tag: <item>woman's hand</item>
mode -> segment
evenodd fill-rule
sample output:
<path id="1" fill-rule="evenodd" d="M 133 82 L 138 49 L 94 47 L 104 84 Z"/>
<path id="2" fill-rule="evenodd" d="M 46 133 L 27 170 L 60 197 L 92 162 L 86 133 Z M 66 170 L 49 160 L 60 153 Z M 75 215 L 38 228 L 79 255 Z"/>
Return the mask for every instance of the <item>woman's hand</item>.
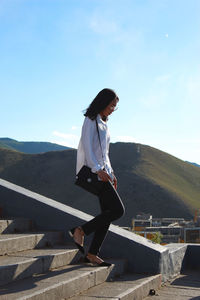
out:
<path id="1" fill-rule="evenodd" d="M 100 179 L 105 182 L 109 181 L 113 184 L 115 189 L 117 189 L 117 180 L 114 174 L 111 175 L 113 175 L 113 179 L 109 176 L 107 172 L 103 170 L 99 170 L 97 173 Z"/>
<path id="2" fill-rule="evenodd" d="M 117 191 L 117 179 L 113 173 L 113 181 L 114 187 Z"/>
<path id="3" fill-rule="evenodd" d="M 99 170 L 97 173 L 100 179 L 105 182 L 110 181 L 112 182 L 112 179 L 111 178 L 106 171 L 103 170 Z"/>

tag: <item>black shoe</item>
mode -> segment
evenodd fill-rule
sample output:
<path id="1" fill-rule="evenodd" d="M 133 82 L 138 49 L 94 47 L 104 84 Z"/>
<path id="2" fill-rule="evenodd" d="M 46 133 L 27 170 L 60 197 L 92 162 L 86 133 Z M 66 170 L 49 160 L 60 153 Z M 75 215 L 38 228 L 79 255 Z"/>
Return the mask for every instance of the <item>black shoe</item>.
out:
<path id="1" fill-rule="evenodd" d="M 109 267 L 113 264 L 104 261 L 101 263 L 93 262 L 89 260 L 87 256 L 84 257 L 84 262 L 93 264 L 94 265 L 102 267 Z"/>
<path id="2" fill-rule="evenodd" d="M 83 246 L 82 246 L 75 241 L 73 237 L 74 233 L 74 232 L 76 228 L 73 228 L 68 231 L 68 232 L 71 237 L 72 237 L 75 244 L 79 250 L 82 254 L 86 254 L 85 253 Z"/>

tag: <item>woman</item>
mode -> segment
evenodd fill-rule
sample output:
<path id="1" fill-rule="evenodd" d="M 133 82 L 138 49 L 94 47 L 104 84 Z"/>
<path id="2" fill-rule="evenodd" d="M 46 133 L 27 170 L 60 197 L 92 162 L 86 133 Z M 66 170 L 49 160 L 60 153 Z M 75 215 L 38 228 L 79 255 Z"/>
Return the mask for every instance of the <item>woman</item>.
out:
<path id="1" fill-rule="evenodd" d="M 110 264 L 102 260 L 98 255 L 102 244 L 109 228 L 110 223 L 120 217 L 124 214 L 124 207 L 116 190 L 117 188 L 117 181 L 112 168 L 108 154 L 109 152 L 109 145 L 110 137 L 108 131 L 107 124 L 108 116 L 112 114 L 116 109 L 119 99 L 113 90 L 106 88 L 99 92 L 95 98 L 91 103 L 84 114 L 85 118 L 82 129 L 82 133 L 77 152 L 77 165 L 76 172 L 77 174 L 84 164 L 85 165 L 91 168 L 92 172 L 97 174 L 99 181 L 98 183 L 100 192 L 98 196 L 102 213 L 79 227 L 71 229 L 69 233 L 73 238 L 76 245 L 83 254 L 84 252 L 84 235 L 88 235 L 94 232 L 94 236 L 87 254 L 85 257 L 85 261 L 97 264 L 100 266 L 109 266 Z M 98 126 L 99 135 L 98 136 L 97 127 Z"/>

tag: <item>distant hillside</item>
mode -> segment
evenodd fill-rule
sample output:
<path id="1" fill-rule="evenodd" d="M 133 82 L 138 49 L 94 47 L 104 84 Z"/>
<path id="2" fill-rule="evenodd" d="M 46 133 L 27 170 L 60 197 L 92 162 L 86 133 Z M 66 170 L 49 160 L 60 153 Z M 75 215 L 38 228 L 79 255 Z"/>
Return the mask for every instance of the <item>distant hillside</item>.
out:
<path id="1" fill-rule="evenodd" d="M 200 165 L 196 163 L 192 162 L 190 162 L 186 161 L 189 163 L 195 166 L 200 167 Z"/>
<path id="2" fill-rule="evenodd" d="M 147 213 L 149 212 L 156 217 L 181 217 L 190 218 L 194 215 L 194 210 L 200 208 L 200 169 L 194 166 L 176 158 L 166 153 L 145 145 L 130 143 L 116 143 L 110 145 L 110 155 L 113 168 L 118 179 L 118 190 L 126 208 L 126 215 L 114 223 L 125 226 L 130 225 L 132 217 L 141 212 Z M 91 214 L 97 214 L 99 210 L 98 202 L 93 196 L 74 185 L 76 157 L 76 150 L 72 149 L 67 151 L 51 152 L 35 155 L 22 153 L 6 149 L 0 149 L 0 177 L 52 198 L 56 200 Z"/>
<path id="3" fill-rule="evenodd" d="M 10 149 L 13 150 L 23 152 L 23 153 L 34 154 L 42 153 L 52 151 L 60 151 L 70 149 L 69 147 L 65 147 L 57 144 L 46 142 L 20 142 L 16 140 L 8 138 L 0 138 L 0 148 Z"/>

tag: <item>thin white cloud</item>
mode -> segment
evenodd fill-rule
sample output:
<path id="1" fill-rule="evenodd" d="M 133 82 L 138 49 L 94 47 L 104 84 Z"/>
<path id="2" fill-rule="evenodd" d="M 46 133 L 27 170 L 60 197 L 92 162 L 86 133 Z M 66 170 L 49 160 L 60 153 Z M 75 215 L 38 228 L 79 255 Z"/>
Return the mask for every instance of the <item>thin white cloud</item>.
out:
<path id="1" fill-rule="evenodd" d="M 169 37 L 168 33 L 166 33 L 165 36 L 167 39 Z"/>
<path id="2" fill-rule="evenodd" d="M 117 24 L 116 22 L 109 19 L 110 18 L 105 18 L 105 17 L 99 14 L 94 14 L 91 19 L 90 22 L 90 27 L 95 33 L 103 35 L 112 34 L 117 32 L 118 28 Z"/>
<path id="3" fill-rule="evenodd" d="M 134 137 L 130 136 L 117 136 L 112 138 L 113 141 L 124 142 L 131 142 L 136 143 L 136 141 Z"/>
<path id="4" fill-rule="evenodd" d="M 112 12 L 106 12 L 103 14 L 100 12 L 96 12 L 89 18 L 89 26 L 92 31 L 98 36 L 96 47 L 96 56 L 100 59 L 105 59 L 108 61 L 107 66 L 107 72 L 109 72 L 109 78 L 114 80 L 121 81 L 123 80 L 123 82 L 130 79 L 133 75 L 138 66 L 138 62 L 141 58 L 141 48 L 143 44 L 143 40 L 144 38 L 142 32 L 137 28 L 133 27 L 125 28 L 123 23 L 117 18 L 113 16 Z"/>
<path id="5" fill-rule="evenodd" d="M 164 74 L 166 75 L 163 75 L 156 77 L 155 81 L 160 83 L 164 83 L 168 81 L 171 77 L 172 76 L 168 74 Z"/>
<path id="6" fill-rule="evenodd" d="M 58 137 L 65 138 L 66 139 L 75 137 L 75 135 L 71 134 L 62 133 L 57 131 L 53 131 L 52 135 L 53 133 L 53 135 Z"/>
<path id="7" fill-rule="evenodd" d="M 55 131 L 52 132 L 52 135 L 57 138 L 53 138 L 52 141 L 54 143 L 55 143 L 69 147 L 76 148 L 78 147 L 79 138 L 81 138 L 78 135 L 72 134 L 63 133 L 55 130 Z"/>
<path id="8" fill-rule="evenodd" d="M 196 76 L 196 77 L 191 78 L 188 80 L 187 87 L 187 92 L 189 99 L 192 103 L 198 104 L 199 109 L 200 107 L 200 76 Z"/>
<path id="9" fill-rule="evenodd" d="M 187 129 L 188 131 L 190 127 L 191 135 L 194 136 L 193 133 L 194 133 L 198 130 L 199 124 L 200 101 L 200 74 L 197 73 L 192 76 L 189 77 L 182 75 L 177 83 L 177 89 L 179 93 L 178 96 L 181 100 L 180 105 L 182 113 L 184 117 L 184 121 L 187 125 Z"/>
<path id="10" fill-rule="evenodd" d="M 172 83 L 170 82 L 171 76 L 170 74 L 164 74 L 154 78 L 154 80 L 153 80 L 150 88 L 144 91 L 143 96 L 141 96 L 138 100 L 138 102 L 142 104 L 145 107 L 143 108 L 153 109 L 160 108 L 167 100 L 169 96 L 169 90 L 168 86 Z"/>
<path id="11" fill-rule="evenodd" d="M 165 91 L 160 90 L 156 91 L 156 90 L 154 91 L 150 91 L 147 95 L 140 98 L 139 101 L 145 108 L 151 109 L 160 108 L 162 104 L 166 101 L 166 96 L 167 96 Z"/>
<path id="12" fill-rule="evenodd" d="M 179 139 L 175 142 L 179 143 L 183 143 L 186 144 L 186 143 L 191 145 L 191 144 L 195 145 L 193 144 L 200 144 L 200 139 Z"/>

